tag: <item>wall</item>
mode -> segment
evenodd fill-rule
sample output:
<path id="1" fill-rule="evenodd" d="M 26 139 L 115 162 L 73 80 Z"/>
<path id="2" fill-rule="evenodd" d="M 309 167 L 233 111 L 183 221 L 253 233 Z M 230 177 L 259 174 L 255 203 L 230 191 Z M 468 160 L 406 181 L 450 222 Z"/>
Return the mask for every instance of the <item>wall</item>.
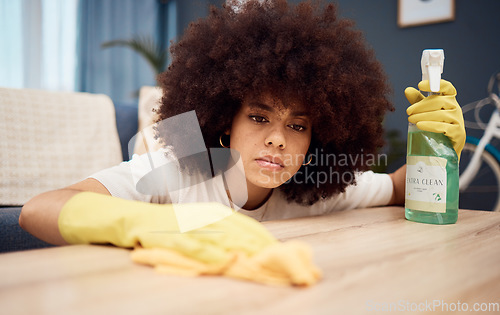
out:
<path id="1" fill-rule="evenodd" d="M 456 0 L 456 8 L 455 21 L 408 28 L 397 28 L 397 0 L 374 1 L 350 0 L 338 0 L 341 15 L 355 20 L 358 27 L 364 32 L 368 42 L 376 52 L 378 58 L 384 65 L 394 91 L 393 99 L 396 111 L 387 115 L 386 125 L 388 129 L 396 128 L 405 134 L 407 126 L 405 110 L 408 105 L 403 92 L 407 86 L 416 86 L 421 79 L 420 60 L 422 50 L 426 48 L 443 48 L 445 52 L 445 64 L 443 78 L 452 82 L 457 89 L 458 93 L 457 99 L 462 106 L 485 97 L 487 84 L 490 76 L 494 73 L 500 71 L 500 20 L 498 16 L 500 9 L 500 1 L 482 0 L 469 1 L 465 0 Z"/>
<path id="2" fill-rule="evenodd" d="M 208 9 L 210 5 L 215 5 L 219 7 L 226 1 L 223 0 L 177 0 L 177 13 L 178 11 L 177 20 L 177 27 L 179 35 L 181 35 L 191 22 L 201 17 L 205 17 L 208 13 Z"/>

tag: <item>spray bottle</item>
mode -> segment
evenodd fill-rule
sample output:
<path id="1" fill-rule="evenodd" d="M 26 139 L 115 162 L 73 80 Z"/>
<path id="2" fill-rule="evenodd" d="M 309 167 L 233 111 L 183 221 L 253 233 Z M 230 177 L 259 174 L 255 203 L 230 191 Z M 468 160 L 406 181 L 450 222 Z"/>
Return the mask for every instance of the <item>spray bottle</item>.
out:
<path id="1" fill-rule="evenodd" d="M 437 224 L 452 224 L 456 222 L 458 217 L 459 181 L 458 157 L 449 138 L 443 134 L 419 130 L 415 124 L 410 123 L 408 130 L 406 183 L 405 200 L 405 216 L 407 220 L 424 223 Z M 422 71 L 422 80 L 429 80 L 431 92 L 426 96 L 430 97 L 434 94 L 439 94 L 441 75 L 444 63 L 444 51 L 440 49 L 423 50 L 421 63 Z"/>

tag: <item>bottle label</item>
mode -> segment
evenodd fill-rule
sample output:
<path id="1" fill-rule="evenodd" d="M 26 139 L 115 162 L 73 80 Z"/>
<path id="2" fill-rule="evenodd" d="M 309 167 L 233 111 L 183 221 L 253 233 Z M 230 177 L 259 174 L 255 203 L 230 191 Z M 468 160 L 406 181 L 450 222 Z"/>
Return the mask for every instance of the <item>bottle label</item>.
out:
<path id="1" fill-rule="evenodd" d="M 405 207 L 408 209 L 431 212 L 446 213 L 447 174 L 446 169 L 447 160 L 443 158 L 431 156 L 407 156 L 406 186 L 405 199 Z"/>

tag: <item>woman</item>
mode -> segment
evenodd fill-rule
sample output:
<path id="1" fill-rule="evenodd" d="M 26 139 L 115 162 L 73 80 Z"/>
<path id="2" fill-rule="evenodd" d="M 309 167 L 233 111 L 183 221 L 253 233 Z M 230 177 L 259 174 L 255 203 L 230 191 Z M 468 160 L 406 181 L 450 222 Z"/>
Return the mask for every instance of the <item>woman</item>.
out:
<path id="1" fill-rule="evenodd" d="M 23 207 L 20 220 L 22 227 L 41 239 L 54 244 L 66 244 L 69 239 L 77 243 L 78 233 L 61 235 L 61 209 L 66 208 L 70 214 L 69 200 L 84 191 L 120 197 L 119 206 L 106 202 L 106 207 L 98 210 L 96 216 L 103 216 L 123 208 L 139 210 L 151 203 L 172 204 L 213 201 L 230 206 L 257 220 L 265 220 L 324 214 L 333 210 L 403 203 L 405 167 L 392 174 L 375 174 L 368 170 L 383 142 L 382 120 L 386 111 L 393 109 L 388 99 L 389 87 L 381 66 L 371 50 L 367 48 L 361 33 L 353 28 L 353 22 L 336 17 L 336 7 L 330 4 L 325 7 L 309 3 L 291 6 L 285 0 L 263 1 L 250 1 L 240 6 L 227 6 L 221 9 L 212 8 L 208 17 L 191 24 L 183 37 L 172 49 L 172 64 L 158 79 L 164 93 L 159 110 L 158 135 L 165 146 L 162 151 L 134 158 L 130 161 L 96 174 L 67 188 L 36 196 Z M 193 110 L 206 148 L 231 148 L 232 155 L 221 164 L 230 166 L 217 173 L 214 156 L 203 153 L 185 156 L 193 144 L 182 139 L 196 140 L 196 127 L 178 121 L 172 124 L 173 119 Z M 83 206 L 89 214 L 100 206 Z M 154 178 L 153 185 L 143 184 L 148 177 Z M 160 166 L 153 177 L 151 164 Z M 123 199 L 143 201 L 139 203 L 124 203 Z M 412 94 L 412 103 L 422 99 Z M 461 134 L 452 140 L 457 143 L 461 141 Z M 229 172 L 234 163 L 238 172 Z M 459 107 L 452 94 L 453 106 Z M 111 241 L 105 238 L 93 242 Z"/>

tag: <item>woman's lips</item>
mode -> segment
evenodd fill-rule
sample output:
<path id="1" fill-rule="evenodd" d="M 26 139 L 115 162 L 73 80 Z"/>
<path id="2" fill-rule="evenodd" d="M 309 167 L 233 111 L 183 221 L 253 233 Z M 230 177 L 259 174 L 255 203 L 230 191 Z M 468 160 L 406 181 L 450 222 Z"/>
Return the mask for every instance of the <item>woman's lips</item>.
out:
<path id="1" fill-rule="evenodd" d="M 280 170 L 284 168 L 283 163 L 279 158 L 267 157 L 262 157 L 257 159 L 256 160 L 256 161 L 261 167 L 266 168 L 273 170 Z"/>

